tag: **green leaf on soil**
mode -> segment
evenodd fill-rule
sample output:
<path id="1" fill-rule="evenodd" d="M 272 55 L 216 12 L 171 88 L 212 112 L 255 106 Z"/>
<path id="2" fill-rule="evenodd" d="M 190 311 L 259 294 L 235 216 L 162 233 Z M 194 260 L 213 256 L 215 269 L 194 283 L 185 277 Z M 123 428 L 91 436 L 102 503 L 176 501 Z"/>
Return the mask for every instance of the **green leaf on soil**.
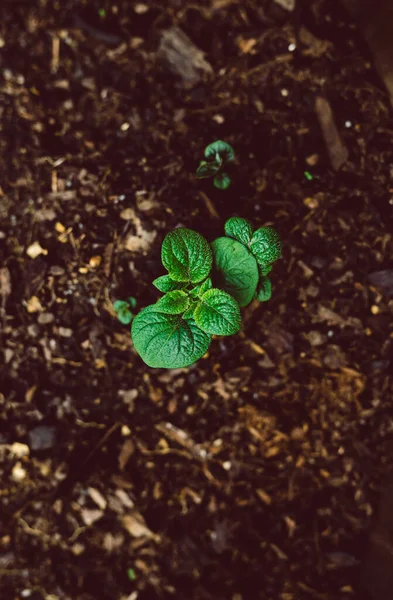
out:
<path id="1" fill-rule="evenodd" d="M 163 242 L 161 255 L 163 264 L 168 271 L 170 278 L 176 281 L 185 282 L 198 283 L 207 277 L 210 273 L 212 266 L 212 254 L 208 243 L 203 236 L 192 230 L 185 228 L 180 228 L 172 231 L 166 235 Z"/>
<path id="2" fill-rule="evenodd" d="M 211 336 L 201 330 L 192 318 L 185 319 L 177 315 L 170 315 L 157 311 L 156 305 L 150 305 L 141 311 L 134 319 L 131 330 L 131 335 L 135 349 L 145 363 L 151 368 L 178 368 L 185 367 L 195 362 L 205 354 L 211 341 Z"/>
<path id="3" fill-rule="evenodd" d="M 166 293 L 171 291 L 183 289 L 187 284 L 187 282 L 180 282 L 172 280 L 169 275 L 164 275 L 157 278 L 152 282 L 155 287 L 161 292 Z"/>
<path id="4" fill-rule="evenodd" d="M 265 277 L 260 280 L 257 291 L 257 299 L 261 302 L 265 302 L 271 299 L 272 295 L 272 285 L 270 279 L 267 277 Z"/>
<path id="5" fill-rule="evenodd" d="M 241 322 L 241 318 L 239 306 L 235 299 L 227 293 L 216 288 L 212 288 L 204 293 L 194 312 L 195 322 L 203 331 L 210 334 L 227 336 L 235 334 L 240 330 Z"/>
<path id="6" fill-rule="evenodd" d="M 231 184 L 231 180 L 230 176 L 226 173 L 225 172 L 221 172 L 216 175 L 213 181 L 215 187 L 219 189 L 223 190 L 227 189 L 230 185 Z"/>
<path id="7" fill-rule="evenodd" d="M 232 217 L 226 221 L 225 226 L 225 236 L 235 239 L 244 245 L 249 246 L 253 233 L 253 229 L 250 222 L 246 219 L 238 217 Z"/>
<path id="8" fill-rule="evenodd" d="M 241 308 L 247 305 L 252 301 L 255 294 L 259 278 L 258 267 L 256 260 L 243 244 L 227 237 L 222 237 L 215 240 L 211 245 L 213 251 L 214 263 L 213 283 L 219 288 L 224 290 L 234 297 Z"/>
<path id="9" fill-rule="evenodd" d="M 161 312 L 175 315 L 183 313 L 188 307 L 190 302 L 188 295 L 183 291 L 179 290 L 175 290 L 165 294 L 162 298 L 159 299 L 156 303 L 157 310 Z"/>
<path id="10" fill-rule="evenodd" d="M 229 144 L 221 140 L 217 140 L 206 147 L 204 153 L 205 157 L 209 160 L 220 160 L 225 163 L 233 161 L 235 159 L 235 155 L 233 147 Z"/>
<path id="11" fill-rule="evenodd" d="M 221 163 L 222 161 L 218 163 L 214 162 L 211 162 L 201 161 L 199 166 L 196 172 L 196 177 L 201 179 L 202 178 L 208 178 L 213 176 L 216 175 L 221 167 Z"/>
<path id="12" fill-rule="evenodd" d="M 283 245 L 277 232 L 273 227 L 262 227 L 255 231 L 250 242 L 250 250 L 255 257 L 259 265 L 262 267 L 269 265 L 281 257 Z"/>
<path id="13" fill-rule="evenodd" d="M 113 304 L 113 306 L 119 320 L 122 324 L 127 325 L 131 322 L 133 318 L 133 314 L 130 310 L 129 302 L 120 300 L 116 300 Z"/>

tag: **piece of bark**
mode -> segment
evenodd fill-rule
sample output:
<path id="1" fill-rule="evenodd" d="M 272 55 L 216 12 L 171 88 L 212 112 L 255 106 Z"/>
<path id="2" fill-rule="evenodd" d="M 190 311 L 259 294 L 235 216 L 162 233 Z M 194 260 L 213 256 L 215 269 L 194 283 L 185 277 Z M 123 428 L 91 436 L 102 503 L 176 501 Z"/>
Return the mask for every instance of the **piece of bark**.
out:
<path id="1" fill-rule="evenodd" d="M 392 34 L 393 12 L 393 2 L 390 0 L 341 0 L 348 11 L 356 21 L 362 34 L 369 46 L 374 59 L 375 66 L 389 93 L 390 97 L 390 101 L 393 107 L 393 38 Z"/>
<path id="2" fill-rule="evenodd" d="M 381 289 L 383 293 L 389 296 L 393 296 L 393 269 L 383 270 L 374 272 L 368 275 L 368 281 L 374 286 Z"/>
<path id="3" fill-rule="evenodd" d="M 180 28 L 174 26 L 162 32 L 161 38 L 158 50 L 158 56 L 161 61 L 166 64 L 170 71 L 176 75 L 181 79 L 182 85 L 186 88 L 190 88 L 197 84 L 205 77 L 213 74 L 212 66 L 206 60 L 203 53 Z"/>
<path id="4" fill-rule="evenodd" d="M 346 161 L 348 157 L 348 151 L 342 140 L 334 120 L 333 112 L 327 99 L 317 95 L 315 102 L 315 110 L 322 132 L 332 166 L 335 171 L 339 170 Z"/>
<path id="5" fill-rule="evenodd" d="M 295 0 L 274 0 L 274 2 L 285 10 L 292 12 L 295 10 Z"/>

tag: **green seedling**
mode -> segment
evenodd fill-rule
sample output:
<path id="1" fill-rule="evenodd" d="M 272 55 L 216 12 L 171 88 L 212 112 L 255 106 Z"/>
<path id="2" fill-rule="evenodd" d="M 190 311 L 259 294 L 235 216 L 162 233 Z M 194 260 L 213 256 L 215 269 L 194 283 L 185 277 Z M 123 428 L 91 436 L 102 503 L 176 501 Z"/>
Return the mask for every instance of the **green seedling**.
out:
<path id="1" fill-rule="evenodd" d="M 196 178 L 208 178 L 213 177 L 213 183 L 216 188 L 224 190 L 228 188 L 231 182 L 230 176 L 224 171 L 221 170 L 226 164 L 234 161 L 235 157 L 234 150 L 228 143 L 219 140 L 210 144 L 205 148 L 204 155 L 206 160 L 201 161 L 196 173 Z"/>
<path id="2" fill-rule="evenodd" d="M 241 308 L 246 306 L 254 299 L 266 302 L 271 296 L 271 283 L 267 276 L 276 260 L 281 256 L 282 244 L 277 232 L 272 227 L 262 227 L 255 231 L 246 219 L 234 217 L 225 223 L 225 235 L 209 244 L 205 238 L 195 231 L 185 228 L 176 229 L 165 236 L 162 246 L 161 259 L 167 273 L 154 280 L 153 285 L 163 294 L 156 303 L 141 310 L 132 321 L 131 334 L 135 350 L 150 368 L 178 368 L 185 367 L 195 362 L 205 354 L 209 347 L 213 335 L 229 336 L 237 333 L 241 327 Z"/>
<path id="3" fill-rule="evenodd" d="M 136 299 L 130 296 L 126 301 L 120 300 L 116 300 L 113 304 L 114 309 L 118 318 L 121 323 L 125 325 L 130 324 L 134 316 L 131 310 L 136 308 Z"/>

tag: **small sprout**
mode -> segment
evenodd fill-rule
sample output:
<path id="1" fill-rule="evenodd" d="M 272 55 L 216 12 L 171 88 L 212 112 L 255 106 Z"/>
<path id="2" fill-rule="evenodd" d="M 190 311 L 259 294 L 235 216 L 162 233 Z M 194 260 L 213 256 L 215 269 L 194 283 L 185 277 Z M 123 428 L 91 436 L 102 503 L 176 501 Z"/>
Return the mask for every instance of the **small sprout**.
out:
<path id="1" fill-rule="evenodd" d="M 313 175 L 308 171 L 304 171 L 304 175 L 305 177 L 308 181 L 312 181 L 313 179 Z"/>
<path id="2" fill-rule="evenodd" d="M 234 161 L 235 157 L 233 148 L 227 143 L 221 140 L 217 140 L 206 147 L 204 151 L 205 160 L 201 161 L 196 172 L 196 178 L 206 178 L 213 177 L 213 183 L 216 188 L 223 190 L 227 189 L 231 182 L 230 176 L 226 172 L 222 172 L 221 169 L 227 164 Z"/>
<path id="3" fill-rule="evenodd" d="M 104 8 L 100 8 L 98 11 L 98 13 L 101 19 L 104 19 L 106 15 L 106 10 Z"/>
<path id="4" fill-rule="evenodd" d="M 266 276 L 271 270 L 272 263 L 281 256 L 282 244 L 276 231 L 271 227 L 261 227 L 254 232 L 250 223 L 245 219 L 234 217 L 225 223 L 225 237 L 220 237 L 210 244 L 197 232 L 184 228 L 176 229 L 165 236 L 162 246 L 162 262 L 168 273 L 154 280 L 155 287 L 164 294 L 157 302 L 141 310 L 132 322 L 131 334 L 135 350 L 147 365 L 153 368 L 183 368 L 195 362 L 207 352 L 213 335 L 229 336 L 237 333 L 241 327 L 241 317 L 240 308 L 246 306 L 255 298 L 265 302 L 271 297 L 271 282 Z M 114 305 L 120 319 L 123 310 L 132 320 L 130 308 L 132 297 L 127 302 L 117 301 Z"/>
<path id="5" fill-rule="evenodd" d="M 217 140 L 206 147 L 204 153 L 205 158 L 209 160 L 215 160 L 216 162 L 225 163 L 234 161 L 235 157 L 234 150 L 231 145 L 221 140 Z"/>
<path id="6" fill-rule="evenodd" d="M 126 301 L 117 300 L 112 304 L 119 320 L 122 324 L 126 325 L 130 324 L 133 318 L 133 314 L 129 308 L 136 308 L 136 302 L 135 298 L 131 297 Z"/>
<path id="7" fill-rule="evenodd" d="M 130 581 L 135 581 L 136 579 L 136 574 L 134 569 L 132 568 L 128 568 L 127 571 L 127 575 Z"/>
<path id="8" fill-rule="evenodd" d="M 216 175 L 213 181 L 214 186 L 219 189 L 224 190 L 228 188 L 230 186 L 231 180 L 228 174 L 224 172 L 221 172 Z"/>

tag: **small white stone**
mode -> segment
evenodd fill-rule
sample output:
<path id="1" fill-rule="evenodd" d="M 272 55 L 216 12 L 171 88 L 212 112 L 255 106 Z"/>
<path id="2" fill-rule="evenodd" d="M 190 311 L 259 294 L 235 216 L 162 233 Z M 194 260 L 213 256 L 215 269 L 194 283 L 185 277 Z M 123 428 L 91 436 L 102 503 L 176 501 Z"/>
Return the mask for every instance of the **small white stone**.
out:
<path id="1" fill-rule="evenodd" d="M 14 466 L 12 470 L 11 476 L 14 482 L 19 482 L 25 479 L 27 473 L 26 471 L 23 467 L 21 462 L 17 462 Z"/>
<path id="2" fill-rule="evenodd" d="M 121 131 L 125 132 L 126 131 L 130 128 L 130 124 L 126 122 L 122 124 L 120 128 L 121 130 Z"/>
<path id="3" fill-rule="evenodd" d="M 287 97 L 289 95 L 289 91 L 285 88 L 281 89 L 281 94 L 283 97 Z"/>
<path id="4" fill-rule="evenodd" d="M 58 331 L 60 336 L 63 337 L 67 338 L 71 337 L 73 333 L 72 329 L 64 327 L 59 327 Z"/>
<path id="5" fill-rule="evenodd" d="M 11 454 L 18 458 L 21 458 L 25 456 L 28 456 L 30 452 L 29 446 L 25 444 L 17 442 L 14 442 L 10 447 Z"/>
<path id="6" fill-rule="evenodd" d="M 296 48 L 296 44 L 295 43 L 291 43 L 290 45 L 289 43 L 288 50 L 290 52 L 294 52 Z"/>
<path id="7" fill-rule="evenodd" d="M 223 464 L 223 468 L 228 471 L 232 468 L 232 465 L 230 461 L 225 461 Z"/>
<path id="8" fill-rule="evenodd" d="M 350 120 L 346 120 L 348 121 L 345 121 L 345 127 L 347 128 L 351 128 L 352 126 L 352 122 Z"/>

